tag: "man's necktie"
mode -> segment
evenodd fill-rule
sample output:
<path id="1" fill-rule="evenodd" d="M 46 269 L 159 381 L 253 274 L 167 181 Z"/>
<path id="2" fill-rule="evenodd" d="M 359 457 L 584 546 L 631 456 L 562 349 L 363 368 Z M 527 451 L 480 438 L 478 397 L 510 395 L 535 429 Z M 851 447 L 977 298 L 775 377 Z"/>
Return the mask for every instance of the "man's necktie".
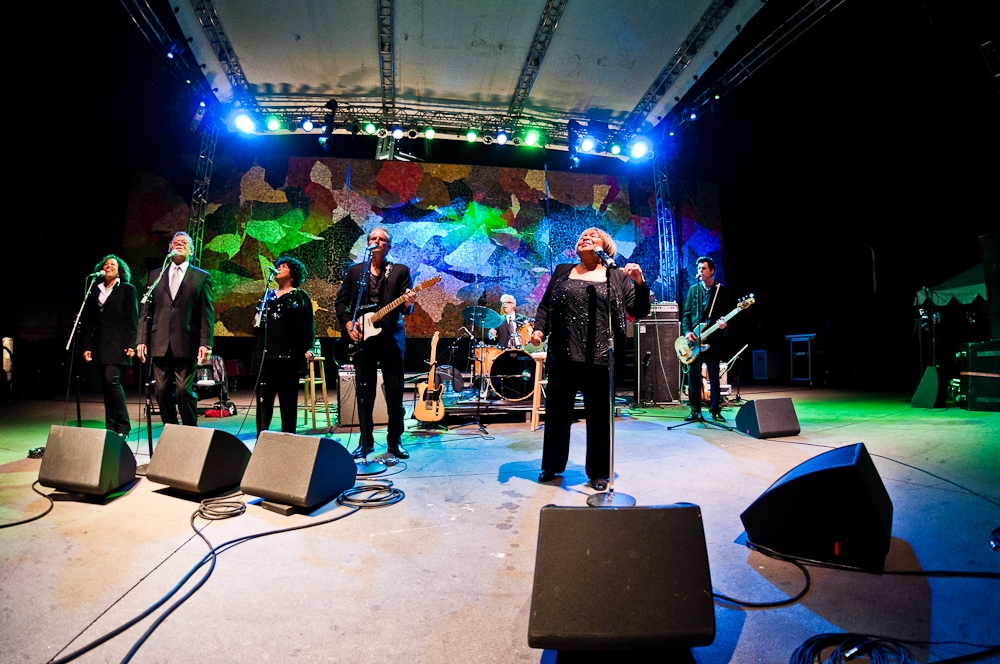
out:
<path id="1" fill-rule="evenodd" d="M 508 347 L 512 347 L 516 345 L 517 333 L 514 320 L 513 318 L 508 318 L 509 336 L 508 343 Z"/>

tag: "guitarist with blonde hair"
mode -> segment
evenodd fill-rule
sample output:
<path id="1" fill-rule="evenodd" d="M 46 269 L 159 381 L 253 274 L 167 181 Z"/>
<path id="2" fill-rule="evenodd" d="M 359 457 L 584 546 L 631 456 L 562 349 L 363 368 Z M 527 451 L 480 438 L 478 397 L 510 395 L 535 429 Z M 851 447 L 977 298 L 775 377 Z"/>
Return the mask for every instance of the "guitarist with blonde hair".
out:
<path id="1" fill-rule="evenodd" d="M 401 444 L 401 437 L 404 430 L 403 392 L 405 336 L 402 315 L 411 313 L 417 294 L 411 289 L 412 281 L 408 266 L 389 262 L 386 257 L 391 247 L 391 238 L 387 229 L 377 226 L 368 234 L 366 251 L 371 251 L 371 261 L 354 264 L 348 270 L 338 292 L 335 302 L 335 312 L 342 328 L 341 333 L 353 343 L 363 344 L 356 363 L 358 410 L 361 442 L 353 453 L 354 458 L 361 458 L 374 452 L 373 417 L 377 385 L 377 369 L 382 369 L 388 417 L 388 452 L 401 459 L 409 458 L 409 454 Z M 380 319 L 380 332 L 372 336 L 366 335 L 354 306 L 380 308 L 398 299 L 402 300 L 398 307 Z M 365 265 L 369 265 L 368 274 L 364 274 Z"/>
<path id="2" fill-rule="evenodd" d="M 682 318 L 682 332 L 689 342 L 698 343 L 702 323 L 710 324 L 716 320 L 720 330 L 728 326 L 724 316 L 734 306 L 732 297 L 728 288 L 714 279 L 715 263 L 711 257 L 702 256 L 697 259 L 699 282 L 690 287 L 686 296 Z M 725 422 L 721 409 L 719 364 L 721 355 L 719 351 L 720 335 L 704 342 L 709 345 L 689 368 L 688 373 L 689 397 L 691 412 L 685 419 L 691 421 L 702 419 L 702 379 L 700 366 L 703 362 L 707 364 L 711 393 L 709 409 L 715 421 Z"/>

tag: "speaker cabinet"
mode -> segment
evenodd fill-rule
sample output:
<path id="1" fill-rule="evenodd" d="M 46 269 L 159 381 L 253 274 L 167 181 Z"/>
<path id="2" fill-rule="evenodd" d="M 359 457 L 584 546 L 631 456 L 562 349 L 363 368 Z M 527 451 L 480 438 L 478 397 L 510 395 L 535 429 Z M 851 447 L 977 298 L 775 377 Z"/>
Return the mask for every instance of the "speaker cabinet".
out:
<path id="1" fill-rule="evenodd" d="M 752 375 L 754 379 L 763 381 L 774 380 L 778 379 L 778 359 L 776 353 L 765 350 L 752 350 Z"/>
<path id="2" fill-rule="evenodd" d="M 869 454 L 862 443 L 827 452 L 806 461 L 782 476 L 740 515 L 749 542 L 788 555 L 858 568 L 881 573 L 890 544 L 893 506 Z"/>
<path id="3" fill-rule="evenodd" d="M 944 406 L 946 394 L 945 383 L 940 378 L 937 367 L 933 366 L 928 366 L 911 400 L 911 407 L 916 408 L 939 408 Z"/>
<path id="4" fill-rule="evenodd" d="M 147 469 L 146 479 L 189 493 L 200 494 L 239 485 L 251 456 L 250 451 L 244 443 L 228 432 L 211 428 L 165 424 Z"/>
<path id="5" fill-rule="evenodd" d="M 960 360 L 960 382 L 966 396 L 965 407 L 972 411 L 1000 411 L 1000 340 L 969 344 L 965 353 L 965 358 Z"/>
<path id="6" fill-rule="evenodd" d="M 50 429 L 39 473 L 39 483 L 44 486 L 68 492 L 104 496 L 134 480 L 136 469 L 135 457 L 122 438 L 112 431 L 101 429 L 88 429 L 53 425 Z"/>
<path id="7" fill-rule="evenodd" d="M 798 435 L 801 430 L 791 398 L 748 400 L 738 411 L 735 419 L 736 429 L 759 439 L 777 437 Z"/>
<path id="8" fill-rule="evenodd" d="M 338 426 L 357 426 L 360 422 L 358 411 L 358 404 L 356 400 L 356 374 L 352 371 L 339 371 L 338 401 Z M 373 415 L 373 425 L 388 424 L 388 412 L 385 397 L 382 373 L 380 369 L 377 373 L 377 384 L 375 404 Z"/>
<path id="9" fill-rule="evenodd" d="M 357 473 L 357 468 L 350 453 L 335 439 L 266 431 L 260 434 L 241 484 L 242 492 L 281 504 L 304 508 L 310 508 L 327 501 L 354 485 Z"/>
<path id="10" fill-rule="evenodd" d="M 648 650 L 710 645 L 715 638 L 715 619 L 707 552 L 701 513 L 697 505 L 681 504 L 655 507 L 569 507 L 545 506 L 541 510 L 527 642 L 531 647 L 567 650 Z"/>
<path id="11" fill-rule="evenodd" d="M 634 327 L 637 400 L 641 402 L 646 401 L 658 404 L 679 403 L 681 396 L 681 384 L 680 363 L 674 350 L 674 342 L 680 334 L 680 324 L 674 313 L 674 320 L 657 318 L 637 321 Z"/>

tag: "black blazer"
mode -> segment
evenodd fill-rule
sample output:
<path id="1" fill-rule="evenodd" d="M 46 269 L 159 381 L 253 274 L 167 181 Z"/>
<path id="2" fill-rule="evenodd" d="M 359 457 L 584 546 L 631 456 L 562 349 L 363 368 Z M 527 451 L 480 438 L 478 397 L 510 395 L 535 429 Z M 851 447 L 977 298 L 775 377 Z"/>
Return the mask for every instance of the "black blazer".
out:
<path id="1" fill-rule="evenodd" d="M 335 302 L 335 312 L 341 327 L 341 334 L 347 338 L 346 324 L 353 319 L 354 307 L 357 302 L 359 285 L 365 263 L 357 263 L 350 267 L 339 289 Z M 378 298 L 379 308 L 403 295 L 412 285 L 409 268 L 401 264 L 393 264 L 388 277 L 382 280 L 382 287 Z M 381 320 L 382 334 L 392 334 L 403 353 L 405 341 L 402 315 L 412 313 L 412 308 L 404 304 Z"/>
<path id="2" fill-rule="evenodd" d="M 499 327 L 495 328 L 496 334 L 496 344 L 502 348 L 506 348 L 510 339 L 510 333 L 508 324 L 506 314 L 501 313 L 503 320 L 502 324 Z M 527 320 L 527 318 L 520 314 L 515 314 L 515 323 L 516 329 L 520 328 Z"/>
<path id="3" fill-rule="evenodd" d="M 128 348 L 134 349 L 136 341 L 138 314 L 136 290 L 132 284 L 120 281 L 113 289 L 104 304 L 103 308 L 99 306 L 98 297 L 100 293 L 99 286 L 95 284 L 88 295 L 81 319 L 81 336 L 83 351 L 91 351 L 93 362 L 104 365 L 129 365 L 131 361 L 124 351 Z"/>
<path id="4" fill-rule="evenodd" d="M 190 264 L 175 298 L 171 299 L 166 277 L 160 281 L 142 308 L 137 343 L 146 344 L 150 357 L 164 357 L 169 349 L 175 357 L 197 358 L 199 346 L 212 347 L 214 340 L 214 326 L 215 322 L 212 284 L 209 273 Z M 150 284 L 157 279 L 160 272 L 159 268 L 149 273 Z"/>

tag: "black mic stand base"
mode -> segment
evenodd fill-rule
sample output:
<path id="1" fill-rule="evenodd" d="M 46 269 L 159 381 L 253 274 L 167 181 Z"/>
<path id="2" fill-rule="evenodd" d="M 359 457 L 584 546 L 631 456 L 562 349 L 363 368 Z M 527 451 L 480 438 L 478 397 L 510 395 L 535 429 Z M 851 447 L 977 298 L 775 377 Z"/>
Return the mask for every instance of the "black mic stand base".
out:
<path id="1" fill-rule="evenodd" d="M 615 491 L 613 488 L 608 491 L 590 495 L 587 499 L 587 505 L 593 507 L 631 507 L 636 505 L 635 497 Z"/>
<path id="2" fill-rule="evenodd" d="M 693 419 L 685 421 L 679 424 L 667 427 L 667 430 L 671 430 L 698 423 L 715 427 L 729 431 L 734 431 L 736 427 L 731 427 L 711 420 L 705 419 L 703 414 L 700 411 Z"/>

